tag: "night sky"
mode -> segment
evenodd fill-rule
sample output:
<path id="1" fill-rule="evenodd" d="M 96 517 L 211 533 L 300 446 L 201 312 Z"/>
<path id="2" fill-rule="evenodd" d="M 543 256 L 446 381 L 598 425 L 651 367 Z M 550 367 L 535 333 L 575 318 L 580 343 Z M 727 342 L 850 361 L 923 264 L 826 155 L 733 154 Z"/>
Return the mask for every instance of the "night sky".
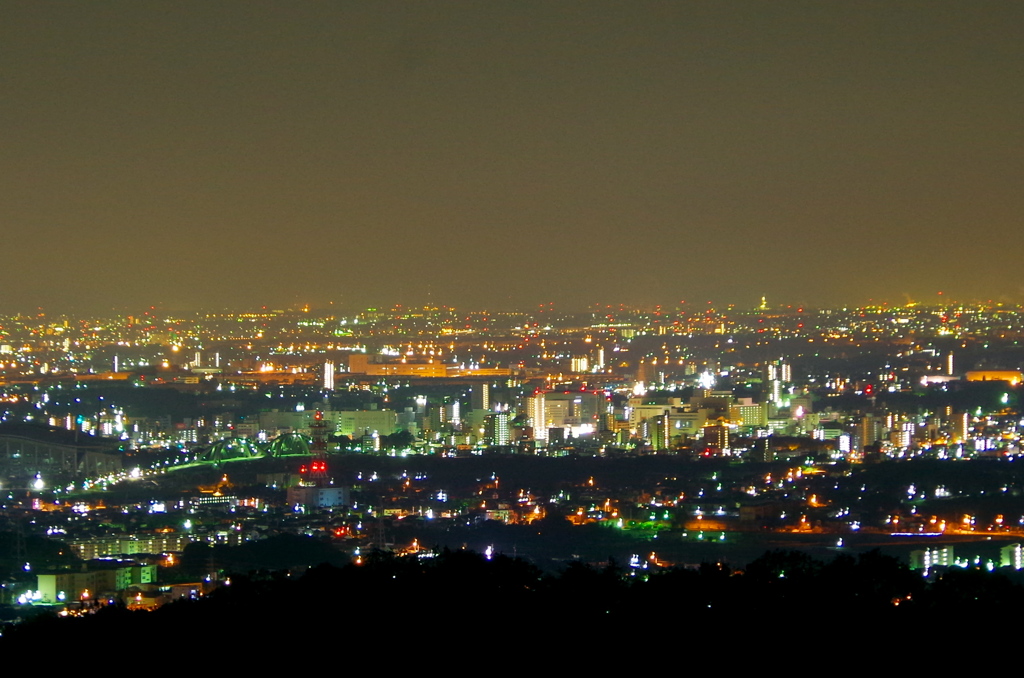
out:
<path id="1" fill-rule="evenodd" d="M 1024 234 L 1024 2 L 557 2 L 49 2 L 33 1 L 0 3 L 0 223 L 3 235 L 0 311 L 86 311 L 154 305 L 170 309 L 337 304 L 345 309 L 392 303 L 523 309 L 547 301 L 567 309 L 593 304 L 760 303 L 830 305 L 946 298 L 1024 301 L 1020 267 Z"/>

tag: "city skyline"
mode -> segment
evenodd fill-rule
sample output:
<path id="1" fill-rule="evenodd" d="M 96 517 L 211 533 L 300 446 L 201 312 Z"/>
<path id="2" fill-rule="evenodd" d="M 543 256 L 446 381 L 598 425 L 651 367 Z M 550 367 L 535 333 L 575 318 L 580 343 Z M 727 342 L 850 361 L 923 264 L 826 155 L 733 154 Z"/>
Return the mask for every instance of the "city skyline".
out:
<path id="1" fill-rule="evenodd" d="M 205 3 L 59 5 L 14 2 L 0 8 L 0 76 L 9 94 L 0 108 L 6 138 L 0 164 L 7 199 L 0 208 L 7 239 L 0 311 L 100 312 L 115 308 L 213 309 L 445 304 L 461 308 L 522 309 L 544 303 L 581 311 L 592 303 L 756 305 L 758 299 L 816 307 L 938 301 L 938 290 L 953 299 L 1021 303 L 1024 291 L 1002 259 L 1022 246 L 1024 143 L 1018 120 L 1024 105 L 1022 6 L 1000 2 L 814 3 L 517 3 L 510 5 L 379 3 L 209 5 Z"/>
<path id="2" fill-rule="evenodd" d="M 49 317 L 74 319 L 152 316 L 152 320 L 183 315 L 288 314 L 308 314 L 313 317 L 342 319 L 346 317 L 358 317 L 366 313 L 392 314 L 396 317 L 436 312 L 456 314 L 542 317 L 546 315 L 562 317 L 612 313 L 676 316 L 698 316 L 708 312 L 748 314 L 796 314 L 800 312 L 822 312 L 883 309 L 996 309 L 1017 310 L 1024 307 L 1024 303 L 1006 298 L 979 298 L 957 299 L 940 292 L 923 298 L 912 298 L 906 294 L 876 299 L 862 299 L 860 303 L 841 303 L 833 305 L 814 305 L 783 299 L 774 302 L 766 297 L 726 304 L 721 300 L 652 300 L 645 303 L 604 303 L 599 300 L 583 304 L 527 303 L 490 304 L 479 306 L 459 306 L 431 299 L 421 304 L 387 303 L 372 303 L 357 299 L 339 303 L 332 301 L 316 304 L 298 299 L 276 305 L 253 303 L 220 306 L 209 304 L 190 307 L 175 307 L 168 305 L 133 304 L 107 307 L 75 307 L 59 304 L 18 308 L 9 306 L 0 315 L 9 318 Z"/>

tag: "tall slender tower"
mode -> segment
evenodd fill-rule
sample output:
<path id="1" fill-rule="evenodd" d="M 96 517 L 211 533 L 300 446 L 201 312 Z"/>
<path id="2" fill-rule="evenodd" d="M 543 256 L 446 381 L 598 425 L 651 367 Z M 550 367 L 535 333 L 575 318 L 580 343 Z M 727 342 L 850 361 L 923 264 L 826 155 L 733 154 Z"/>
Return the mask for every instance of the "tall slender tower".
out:
<path id="1" fill-rule="evenodd" d="M 311 431 L 312 441 L 310 446 L 311 460 L 309 469 L 308 480 L 311 485 L 317 487 L 323 487 L 327 485 L 329 480 L 327 473 L 327 447 L 326 443 L 327 427 L 322 411 L 317 410 L 311 425 Z"/>

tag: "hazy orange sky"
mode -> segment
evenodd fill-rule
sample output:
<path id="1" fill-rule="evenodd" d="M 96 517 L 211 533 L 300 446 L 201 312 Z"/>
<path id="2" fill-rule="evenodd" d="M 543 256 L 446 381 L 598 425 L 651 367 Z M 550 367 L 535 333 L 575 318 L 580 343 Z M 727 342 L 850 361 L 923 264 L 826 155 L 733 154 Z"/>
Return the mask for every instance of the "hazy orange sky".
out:
<path id="1" fill-rule="evenodd" d="M 352 306 L 433 301 L 461 306 L 524 307 L 548 300 L 570 308 L 596 302 L 659 303 L 704 299 L 755 306 L 764 294 L 772 301 L 818 305 L 947 296 L 1024 300 L 1018 269 L 1024 234 L 1024 3 L 1014 2 L 421 2 L 144 2 L 110 0 L 100 3 L 0 3 L 0 167 L 3 250 L 1 311 L 99 309 L 155 304 L 174 309 L 334 302 Z"/>

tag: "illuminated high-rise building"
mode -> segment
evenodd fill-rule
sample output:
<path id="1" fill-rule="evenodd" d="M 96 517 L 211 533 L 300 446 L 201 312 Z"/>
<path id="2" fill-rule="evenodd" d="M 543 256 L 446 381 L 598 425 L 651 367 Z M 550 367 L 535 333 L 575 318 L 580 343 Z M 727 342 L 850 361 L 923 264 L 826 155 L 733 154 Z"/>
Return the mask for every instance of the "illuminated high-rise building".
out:
<path id="1" fill-rule="evenodd" d="M 461 404 L 459 400 L 454 400 L 444 405 L 445 421 L 455 430 L 460 430 L 462 426 Z"/>
<path id="2" fill-rule="evenodd" d="M 665 450 L 671 448 L 671 438 L 672 430 L 670 424 L 670 415 L 666 413 L 654 417 L 650 420 L 646 420 L 648 424 L 646 437 L 654 450 Z"/>
<path id="3" fill-rule="evenodd" d="M 545 405 L 546 403 L 545 394 L 542 392 L 538 392 L 527 398 L 527 409 L 530 423 L 533 428 L 535 440 L 543 442 L 547 441 L 548 437 L 548 424 Z"/>
<path id="4" fill-rule="evenodd" d="M 506 446 L 511 444 L 511 415 L 507 412 L 497 412 L 486 416 L 485 421 L 485 438 L 489 444 L 496 446 Z"/>
<path id="5" fill-rule="evenodd" d="M 473 386 L 471 392 L 471 409 L 476 410 L 491 410 L 491 385 L 488 383 L 482 383 Z"/>
<path id="6" fill-rule="evenodd" d="M 721 423 L 717 423 L 703 427 L 704 444 L 708 447 L 720 450 L 725 450 L 729 449 L 729 430 L 727 426 Z"/>
<path id="7" fill-rule="evenodd" d="M 563 391 L 537 392 L 527 399 L 527 409 L 534 431 L 534 438 L 539 441 L 548 441 L 549 431 L 557 429 L 568 430 L 574 436 L 587 435 L 597 431 L 600 416 L 604 410 L 606 400 L 602 392 L 581 391 Z"/>
<path id="8" fill-rule="evenodd" d="M 868 414 L 863 417 L 859 423 L 857 429 L 858 446 L 861 450 L 865 447 L 874 444 L 880 440 L 882 435 L 882 422 L 875 416 Z"/>
<path id="9" fill-rule="evenodd" d="M 330 391 L 334 390 L 335 368 L 333 361 L 329 360 L 324 362 L 323 373 L 323 390 Z"/>
<path id="10" fill-rule="evenodd" d="M 749 398 L 740 403 L 729 405 L 729 417 L 730 421 L 738 426 L 752 429 L 755 428 L 763 428 L 767 427 L 768 419 L 768 408 L 763 404 L 754 404 Z"/>

